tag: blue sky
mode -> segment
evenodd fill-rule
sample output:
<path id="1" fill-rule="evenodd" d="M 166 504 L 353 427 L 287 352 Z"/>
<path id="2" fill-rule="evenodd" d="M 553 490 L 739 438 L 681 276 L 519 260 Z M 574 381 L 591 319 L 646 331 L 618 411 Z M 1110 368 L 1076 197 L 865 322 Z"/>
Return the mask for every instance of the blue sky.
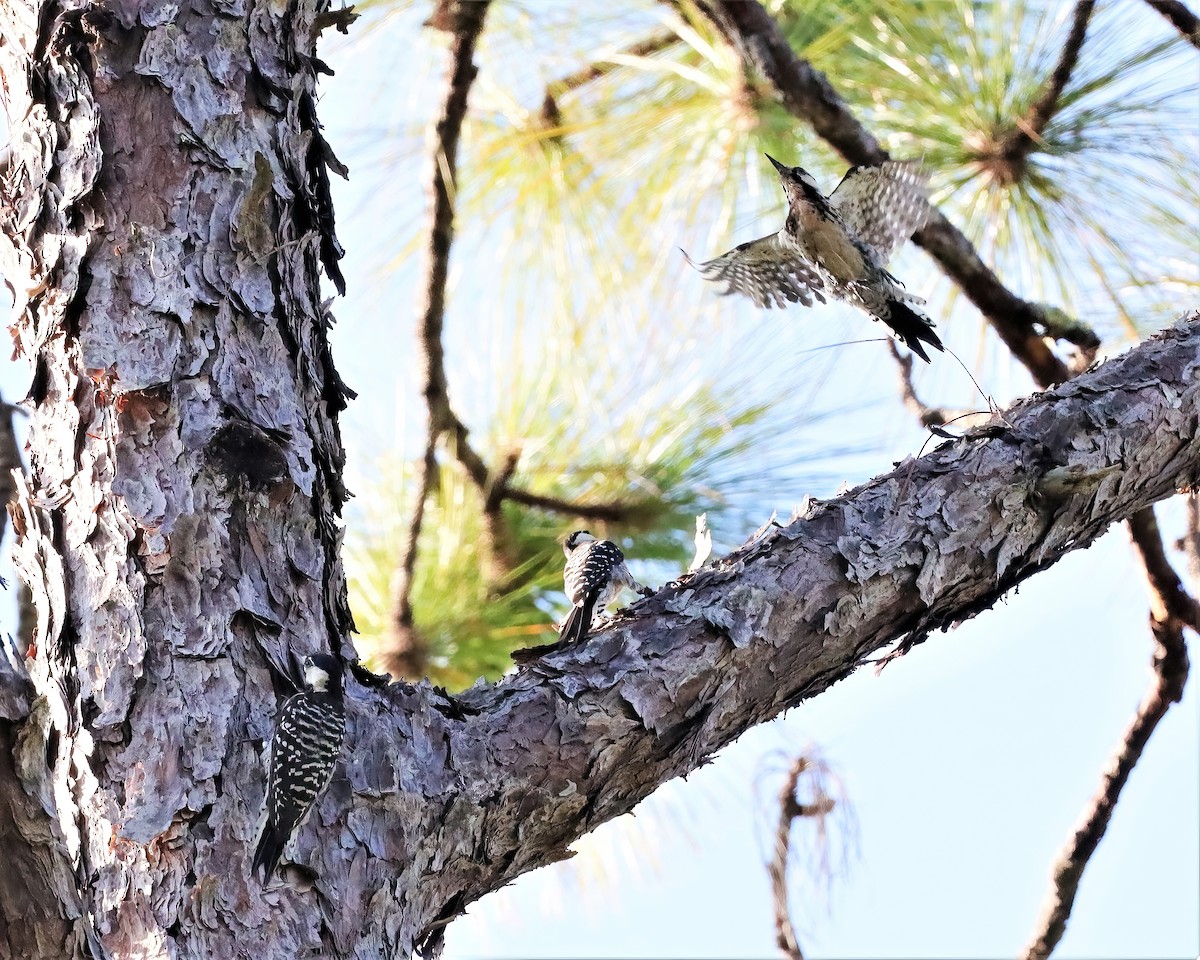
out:
<path id="1" fill-rule="evenodd" d="M 843 780 L 857 821 L 857 854 L 839 877 L 829 904 L 797 885 L 792 911 L 807 955 L 814 957 L 1012 956 L 1033 928 L 1055 859 L 1149 681 L 1150 641 L 1143 587 L 1121 528 L 1034 579 L 988 613 L 924 644 L 877 676 L 866 669 L 774 723 L 755 730 L 687 780 L 669 783 L 628 817 L 583 840 L 576 860 L 535 872 L 472 907 L 446 934 L 447 960 L 527 956 L 774 957 L 765 857 L 781 758 L 814 744 Z M 343 418 L 352 471 L 364 471 L 380 446 L 410 449 L 419 441 L 420 408 L 410 363 L 417 260 L 400 245 L 423 206 L 423 149 L 402 137 L 427 114 L 441 65 L 414 29 L 420 18 L 406 15 L 350 42 L 339 39 L 323 50 L 338 75 L 325 83 L 320 112 L 331 144 L 352 170 L 349 184 L 334 183 L 349 295 L 335 305 L 334 359 L 359 398 Z M 1124 793 L 1110 830 L 1086 873 L 1060 957 L 1194 957 L 1200 954 L 1200 719 L 1194 676 L 1184 701 L 1161 724 Z M 745 349 L 756 344 L 768 379 L 793 375 L 804 401 L 818 411 L 854 406 L 793 438 L 818 450 L 854 437 L 867 452 L 796 470 L 794 482 L 762 500 L 761 518 L 811 495 L 830 496 L 842 479 L 858 483 L 919 448 L 925 438 L 895 401 L 894 369 L 881 343 L 804 353 L 813 346 L 879 335 L 861 316 L 835 308 L 789 314 L 736 313 Z M 485 425 L 487 393 L 468 386 L 485 377 L 492 354 L 473 350 L 490 320 L 471 284 L 493 261 L 465 261 L 471 237 L 454 252 L 448 346 L 451 383 L 473 425 Z M 930 394 L 970 403 L 971 386 L 949 359 L 921 375 Z M 984 386 L 1001 398 L 1023 390 L 1023 376 L 992 364 Z M 0 369 L 4 398 L 15 399 L 24 390 L 24 367 L 6 362 Z M 1168 544 L 1181 530 L 1181 510 L 1175 503 L 1159 510 Z M 679 264 L 680 288 L 700 283 Z M 924 263 L 909 251 L 903 263 Z M 953 345 L 954 325 L 942 324 Z"/>

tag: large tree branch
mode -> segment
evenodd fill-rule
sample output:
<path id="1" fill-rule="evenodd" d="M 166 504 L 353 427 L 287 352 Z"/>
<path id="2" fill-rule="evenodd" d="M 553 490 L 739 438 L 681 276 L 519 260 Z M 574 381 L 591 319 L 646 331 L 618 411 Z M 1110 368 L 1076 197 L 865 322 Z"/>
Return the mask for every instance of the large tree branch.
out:
<path id="1" fill-rule="evenodd" d="M 345 870 L 366 870 L 366 889 L 386 887 L 409 908 L 392 927 L 371 904 L 349 905 L 345 921 L 382 925 L 398 949 L 436 940 L 442 927 L 468 903 L 530 869 L 563 858 L 575 837 L 630 809 L 665 780 L 687 773 L 748 729 L 823 691 L 883 647 L 903 638 L 909 644 L 990 607 L 1009 589 L 1200 474 L 1200 314 L 1075 380 L 1016 405 L 998 420 L 829 502 L 818 503 L 786 526 L 769 527 L 733 554 L 662 589 L 578 647 L 556 651 L 495 686 L 479 685 L 455 701 L 426 688 L 351 693 L 355 726 L 346 769 L 355 798 L 348 821 L 377 858 L 362 862 L 356 842 L 324 852 L 324 885 L 340 891 Z M 346 796 L 335 789 L 321 807 L 331 817 Z"/>
<path id="2" fill-rule="evenodd" d="M 788 111 L 812 124 L 813 130 L 853 163 L 878 163 L 888 155 L 855 116 L 824 75 L 794 54 L 775 21 L 756 0 L 700 0 L 700 6 L 746 62 L 774 85 Z M 1043 332 L 1067 339 L 1080 347 L 1087 363 L 1099 348 L 1099 339 L 1085 324 L 1062 323 L 1057 310 L 1047 310 L 1022 299 L 1007 289 L 983 262 L 964 235 L 937 211 L 928 224 L 914 237 L 978 307 L 1016 358 L 1028 369 L 1038 386 L 1045 388 L 1069 378 L 1072 370 L 1048 348 Z M 1086 0 L 1077 4 L 1072 26 L 1053 74 L 1028 119 L 1027 151 L 1055 110 L 1084 40 L 1093 5 Z M 1144 537 L 1134 539 L 1147 566 L 1153 568 L 1155 554 L 1162 555 L 1161 541 L 1147 533 L 1154 516 L 1148 509 L 1137 520 Z M 1153 579 L 1149 580 L 1153 604 L 1163 600 Z"/>
<path id="3" fill-rule="evenodd" d="M 795 55 L 772 16 L 755 0 L 700 0 L 699 6 L 742 57 L 747 66 L 757 71 L 775 87 L 786 110 L 810 124 L 816 133 L 852 164 L 878 164 L 889 157 L 876 138 L 862 125 L 822 73 Z M 913 237 L 980 310 L 1010 350 L 1029 369 L 1040 386 L 1063 381 L 1069 375 L 1066 365 L 1049 349 L 1040 330 L 1046 330 L 1047 319 L 1039 305 L 1023 299 L 1004 286 L 958 229 L 936 209 L 928 223 Z M 1099 344 L 1094 334 L 1077 324 L 1057 332 L 1086 352 L 1094 352 Z"/>
<path id="4" fill-rule="evenodd" d="M 1187 41 L 1200 48 L 1200 19 L 1180 0 L 1145 0 L 1148 4 L 1176 27 Z"/>

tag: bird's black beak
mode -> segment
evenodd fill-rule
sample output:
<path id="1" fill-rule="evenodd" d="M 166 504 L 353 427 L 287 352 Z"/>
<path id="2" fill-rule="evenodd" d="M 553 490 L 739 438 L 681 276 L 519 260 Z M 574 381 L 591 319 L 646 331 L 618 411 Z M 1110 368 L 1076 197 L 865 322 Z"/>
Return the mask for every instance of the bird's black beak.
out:
<path id="1" fill-rule="evenodd" d="M 788 172 L 789 168 L 779 162 L 769 155 L 768 154 L 764 154 L 770 161 L 781 175 Z"/>

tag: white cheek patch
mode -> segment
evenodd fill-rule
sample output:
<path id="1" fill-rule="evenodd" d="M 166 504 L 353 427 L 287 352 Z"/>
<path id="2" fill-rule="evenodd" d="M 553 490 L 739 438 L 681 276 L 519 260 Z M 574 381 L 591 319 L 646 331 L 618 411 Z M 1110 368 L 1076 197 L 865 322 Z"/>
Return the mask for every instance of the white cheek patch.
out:
<path id="1" fill-rule="evenodd" d="M 311 665 L 306 666 L 304 676 L 305 682 L 309 689 L 316 690 L 324 690 L 327 688 L 329 677 L 326 671 L 315 665 Z"/>

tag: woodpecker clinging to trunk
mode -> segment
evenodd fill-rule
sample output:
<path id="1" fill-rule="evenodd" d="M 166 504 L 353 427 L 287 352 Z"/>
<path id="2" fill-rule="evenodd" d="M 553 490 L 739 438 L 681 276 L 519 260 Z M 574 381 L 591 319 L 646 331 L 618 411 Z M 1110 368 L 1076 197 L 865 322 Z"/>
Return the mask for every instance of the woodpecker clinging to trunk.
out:
<path id="1" fill-rule="evenodd" d="M 626 586 L 644 596 L 650 596 L 653 591 L 638 584 L 628 570 L 623 553 L 616 544 L 608 540 L 597 541 L 588 531 L 575 531 L 566 539 L 563 550 L 567 558 L 564 573 L 564 584 L 567 597 L 572 604 L 572 610 L 560 628 L 560 641 L 582 641 L 588 633 L 595 613 L 602 610 L 616 598 L 622 588 Z"/>
<path id="2" fill-rule="evenodd" d="M 274 873 L 287 844 L 329 782 L 343 742 L 345 723 L 341 663 L 334 657 L 318 653 L 304 659 L 305 690 L 290 697 L 280 710 L 272 743 L 265 808 L 265 819 L 253 860 L 252 872 L 263 870 L 262 883 L 266 884 Z"/>
<path id="3" fill-rule="evenodd" d="M 824 303 L 826 294 L 850 303 L 885 323 L 907 347 L 926 361 L 930 360 L 922 342 L 942 351 L 943 346 L 928 318 L 916 308 L 925 301 L 909 293 L 885 267 L 895 248 L 924 224 L 931 212 L 924 191 L 925 178 L 916 164 L 889 161 L 877 166 L 853 166 L 828 198 L 821 193 L 812 177 L 800 167 L 790 168 L 767 156 L 777 170 L 788 201 L 788 214 L 784 227 L 776 233 L 740 245 L 720 256 L 696 266 L 705 279 L 726 284 L 723 294 L 743 293 L 761 307 L 784 306 L 788 301 L 811 305 L 814 299 Z"/>

